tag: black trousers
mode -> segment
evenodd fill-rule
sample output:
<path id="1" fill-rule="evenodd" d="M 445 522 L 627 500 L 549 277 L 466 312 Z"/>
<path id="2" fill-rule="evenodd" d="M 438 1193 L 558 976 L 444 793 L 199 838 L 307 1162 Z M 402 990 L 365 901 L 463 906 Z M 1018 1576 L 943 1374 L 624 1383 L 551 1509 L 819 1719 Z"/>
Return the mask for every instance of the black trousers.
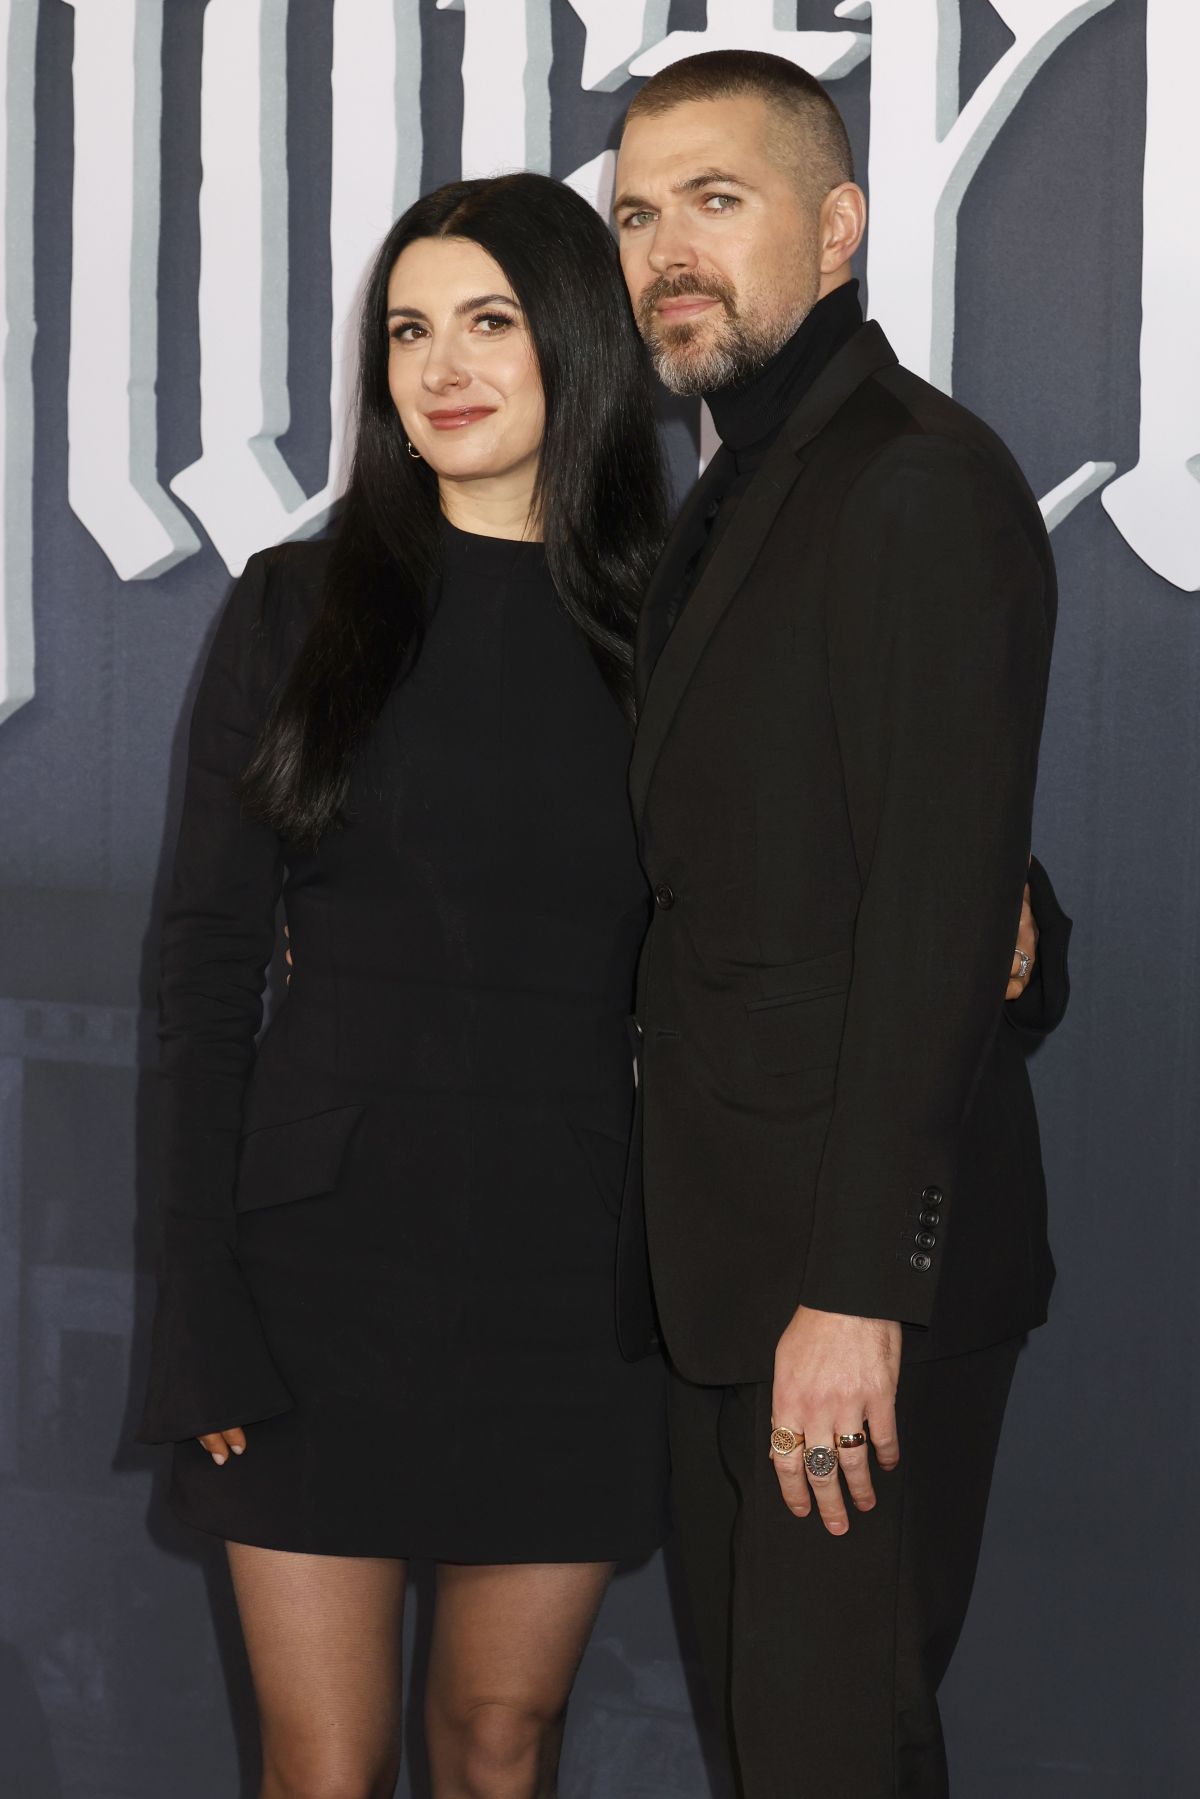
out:
<path id="1" fill-rule="evenodd" d="M 979 1352 L 902 1365 L 897 1404 L 902 1463 L 890 1475 L 873 1469 L 878 1504 L 868 1515 L 849 1510 L 850 1532 L 841 1539 L 830 1536 L 815 1513 L 801 1520 L 786 1510 L 768 1452 L 771 1392 L 768 1384 L 706 1389 L 672 1377 L 670 1402 L 675 1522 L 703 1661 L 720 1712 L 744 1799 L 946 1799 L 950 1789 L 936 1694 L 960 1634 L 973 1585 L 998 1439 L 1021 1339 Z"/>

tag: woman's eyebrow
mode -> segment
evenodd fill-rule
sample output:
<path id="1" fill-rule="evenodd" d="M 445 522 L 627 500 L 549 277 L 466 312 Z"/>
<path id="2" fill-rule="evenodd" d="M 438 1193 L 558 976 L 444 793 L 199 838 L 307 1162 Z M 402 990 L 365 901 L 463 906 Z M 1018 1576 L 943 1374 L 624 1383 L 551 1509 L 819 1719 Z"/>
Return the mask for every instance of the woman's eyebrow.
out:
<path id="1" fill-rule="evenodd" d="M 509 295 L 494 293 L 465 300 L 455 308 L 456 315 L 461 316 L 478 309 L 486 305 L 498 303 L 520 310 L 519 303 Z"/>
<path id="2" fill-rule="evenodd" d="M 509 295 L 499 294 L 491 294 L 467 299 L 454 308 L 455 316 L 464 316 L 486 305 L 498 303 L 511 307 L 515 310 L 522 310 L 518 302 Z M 388 309 L 387 318 L 404 317 L 429 323 L 428 317 L 419 308 L 406 306 L 394 306 Z"/>

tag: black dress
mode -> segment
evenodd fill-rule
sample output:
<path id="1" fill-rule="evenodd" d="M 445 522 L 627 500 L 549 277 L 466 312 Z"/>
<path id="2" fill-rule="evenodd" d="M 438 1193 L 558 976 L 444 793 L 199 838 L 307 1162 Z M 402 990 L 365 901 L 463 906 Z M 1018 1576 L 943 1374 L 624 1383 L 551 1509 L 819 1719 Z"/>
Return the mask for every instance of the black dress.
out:
<path id="1" fill-rule="evenodd" d="M 198 698 L 184 820 L 164 944 L 164 1050 L 173 1187 L 145 1440 L 176 1439 L 171 1504 L 183 1520 L 232 1540 L 289 1550 L 486 1563 L 634 1559 L 661 1541 L 666 1463 L 662 1369 L 656 1357 L 626 1362 L 616 1343 L 613 1283 L 616 1233 L 634 1091 L 628 1025 L 634 965 L 648 906 L 625 795 L 630 732 L 551 585 L 542 547 L 469 535 L 445 526 L 442 588 L 416 669 L 393 695 L 355 772 L 350 823 L 310 855 L 274 842 L 231 810 L 229 783 L 278 674 L 262 644 L 297 639 L 319 593 L 324 546 L 295 546 L 277 567 L 256 558 L 229 606 Z M 282 881 L 296 965 L 291 986 L 251 1064 L 245 1051 L 233 1191 L 187 1194 L 228 1103 L 233 1010 Z M 248 1451 L 218 1468 L 193 1436 L 242 1422 Z"/>

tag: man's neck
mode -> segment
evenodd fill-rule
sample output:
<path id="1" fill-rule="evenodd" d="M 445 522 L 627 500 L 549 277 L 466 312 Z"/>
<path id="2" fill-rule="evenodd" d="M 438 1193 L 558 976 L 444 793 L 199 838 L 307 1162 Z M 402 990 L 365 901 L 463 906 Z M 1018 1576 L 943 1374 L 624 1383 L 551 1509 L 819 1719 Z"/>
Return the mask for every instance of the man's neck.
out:
<path id="1" fill-rule="evenodd" d="M 705 396 L 718 432 L 741 466 L 745 459 L 753 461 L 776 434 L 821 371 L 863 324 L 856 280 L 841 283 L 817 301 L 795 332 L 771 359 L 745 381 Z"/>

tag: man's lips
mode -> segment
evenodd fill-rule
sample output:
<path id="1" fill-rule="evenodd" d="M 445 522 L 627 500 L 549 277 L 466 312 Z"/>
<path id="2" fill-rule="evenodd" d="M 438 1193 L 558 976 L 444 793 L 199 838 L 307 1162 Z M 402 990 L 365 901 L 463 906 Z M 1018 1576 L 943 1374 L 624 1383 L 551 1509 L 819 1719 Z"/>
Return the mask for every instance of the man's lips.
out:
<path id="1" fill-rule="evenodd" d="M 489 407 L 471 407 L 436 411 L 424 415 L 435 430 L 445 431 L 463 428 L 492 415 L 496 409 Z"/>
<path id="2" fill-rule="evenodd" d="M 720 303 L 712 296 L 688 296 L 674 299 L 666 299 L 658 303 L 656 310 L 659 316 L 669 322 L 692 317 Z"/>

